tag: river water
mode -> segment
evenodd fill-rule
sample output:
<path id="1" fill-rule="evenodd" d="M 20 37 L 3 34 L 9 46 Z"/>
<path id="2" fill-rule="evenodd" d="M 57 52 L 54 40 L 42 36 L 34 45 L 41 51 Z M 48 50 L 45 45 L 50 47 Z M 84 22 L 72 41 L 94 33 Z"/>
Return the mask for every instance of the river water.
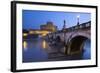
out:
<path id="1" fill-rule="evenodd" d="M 23 58 L 23 62 L 26 62 L 24 63 L 29 62 L 37 62 L 48 61 L 48 58 L 49 56 L 47 51 L 49 47 L 50 48 L 48 44 L 49 44 L 46 40 L 39 38 L 33 38 L 35 39 L 30 39 L 32 40 L 28 39 L 23 41 L 23 52 L 22 50 Z M 86 40 L 84 44 L 84 51 L 81 57 L 82 61 L 84 59 L 90 59 L 91 57 L 91 52 L 90 47 L 91 49 L 90 41 L 88 40 Z M 53 61 L 56 61 L 56 59 L 53 59 Z M 65 60 L 68 60 L 66 57 Z M 61 58 L 57 59 L 60 60 L 60 59 Z"/>

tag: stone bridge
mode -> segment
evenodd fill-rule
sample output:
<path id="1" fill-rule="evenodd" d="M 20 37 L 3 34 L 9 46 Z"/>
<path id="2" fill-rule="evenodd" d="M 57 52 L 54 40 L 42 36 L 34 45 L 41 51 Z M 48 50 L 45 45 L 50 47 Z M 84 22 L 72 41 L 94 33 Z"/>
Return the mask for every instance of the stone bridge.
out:
<path id="1" fill-rule="evenodd" d="M 63 51 L 64 52 L 69 55 L 80 53 L 83 51 L 84 42 L 88 39 L 91 40 L 91 21 L 85 23 L 83 23 L 79 25 L 68 28 L 58 31 L 54 33 L 49 33 L 48 36 L 49 37 L 57 38 L 55 37 L 59 36 L 61 40 L 65 45 L 64 47 L 66 47 L 62 49 Z M 57 43 L 59 43 L 58 41 Z"/>

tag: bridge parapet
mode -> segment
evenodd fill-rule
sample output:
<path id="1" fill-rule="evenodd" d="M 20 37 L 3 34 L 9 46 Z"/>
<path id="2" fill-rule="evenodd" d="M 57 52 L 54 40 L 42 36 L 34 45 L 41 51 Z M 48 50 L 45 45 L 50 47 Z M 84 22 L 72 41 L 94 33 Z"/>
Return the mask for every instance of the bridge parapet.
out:
<path id="1" fill-rule="evenodd" d="M 91 27 L 91 21 L 88 21 L 88 22 L 82 23 L 83 24 L 77 25 L 77 26 L 72 26 L 73 27 L 67 28 L 63 30 L 59 30 L 57 32 L 50 33 L 48 35 L 58 35 L 58 34 L 62 34 L 63 33 L 67 34 L 72 32 L 75 32 L 75 30 L 78 30 L 78 31 L 80 30 L 80 31 L 83 31 L 84 28 L 86 31 L 88 32 L 88 30 L 90 30 L 90 27 Z M 88 30 L 86 30 L 88 28 Z M 90 32 L 90 31 L 89 31 Z"/>
<path id="2" fill-rule="evenodd" d="M 72 31 L 80 29 L 84 29 L 92 27 L 91 26 L 91 21 L 88 22 L 84 23 L 83 23 L 79 25 L 70 27 L 71 28 L 66 28 L 66 31 Z"/>

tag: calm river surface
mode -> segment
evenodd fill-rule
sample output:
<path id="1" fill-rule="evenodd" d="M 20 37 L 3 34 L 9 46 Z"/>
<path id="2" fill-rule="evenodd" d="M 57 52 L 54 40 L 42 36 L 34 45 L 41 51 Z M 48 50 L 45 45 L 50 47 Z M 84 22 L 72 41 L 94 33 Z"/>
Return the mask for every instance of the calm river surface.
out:
<path id="1" fill-rule="evenodd" d="M 23 52 L 22 50 L 23 58 L 23 62 L 35 62 L 48 61 L 48 55 L 47 51 L 49 47 L 48 42 L 46 40 L 39 38 L 34 38 L 36 39 L 33 39 L 29 40 L 31 39 L 23 40 Z M 84 52 L 81 58 L 82 59 L 90 59 L 91 57 L 91 55 L 90 50 L 91 52 L 90 47 L 91 49 L 90 41 L 88 40 L 86 40 L 84 46 Z"/>

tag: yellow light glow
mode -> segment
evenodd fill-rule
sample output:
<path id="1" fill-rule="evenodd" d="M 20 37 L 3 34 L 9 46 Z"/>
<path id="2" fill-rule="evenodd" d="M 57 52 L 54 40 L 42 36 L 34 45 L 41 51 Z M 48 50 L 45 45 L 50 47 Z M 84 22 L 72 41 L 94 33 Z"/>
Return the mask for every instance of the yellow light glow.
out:
<path id="1" fill-rule="evenodd" d="M 46 36 L 48 34 L 42 34 L 42 36 Z"/>
<path id="2" fill-rule="evenodd" d="M 45 39 L 42 43 L 43 48 L 46 49 L 46 42 Z"/>
<path id="3" fill-rule="evenodd" d="M 27 50 L 27 45 L 28 45 L 26 41 L 25 42 L 24 40 L 23 45 L 24 50 Z"/>
<path id="4" fill-rule="evenodd" d="M 34 31 L 29 31 L 29 34 L 34 34 Z"/>
<path id="5" fill-rule="evenodd" d="M 45 30 L 37 31 L 39 30 L 35 31 L 29 31 L 29 34 L 43 34 L 44 36 L 49 33 L 51 32 Z"/>
<path id="6" fill-rule="evenodd" d="M 27 36 L 28 34 L 27 33 L 23 33 L 23 36 Z"/>
<path id="7" fill-rule="evenodd" d="M 38 34 L 42 32 L 40 31 L 35 31 L 35 33 L 37 33 Z"/>

